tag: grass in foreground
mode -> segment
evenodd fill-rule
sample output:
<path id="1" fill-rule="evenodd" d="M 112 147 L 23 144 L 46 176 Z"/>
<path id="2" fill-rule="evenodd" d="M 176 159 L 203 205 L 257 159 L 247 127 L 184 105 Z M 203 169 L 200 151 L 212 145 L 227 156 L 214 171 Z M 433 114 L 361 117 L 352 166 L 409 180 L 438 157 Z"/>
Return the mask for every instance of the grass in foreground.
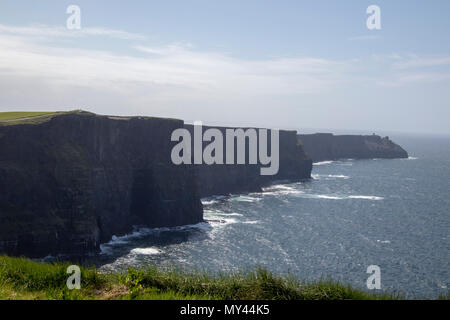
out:
<path id="1" fill-rule="evenodd" d="M 188 273 L 176 270 L 172 270 L 149 267 L 139 270 L 129 268 L 126 272 L 105 274 L 99 273 L 93 268 L 81 268 L 81 290 L 69 290 L 66 286 L 67 277 L 71 276 L 65 272 L 70 263 L 59 263 L 49 264 L 36 262 L 23 258 L 13 258 L 5 256 L 0 256 L 0 299 L 122 299 L 143 299 L 156 300 L 179 299 L 197 300 L 206 299 L 255 299 L 280 300 L 293 299 L 297 300 L 368 299 L 395 299 L 400 297 L 384 294 L 372 294 L 332 281 L 323 281 L 307 283 L 299 281 L 292 277 L 284 277 L 276 276 L 262 268 L 257 268 L 252 272 L 228 273 L 212 275 L 205 273 Z"/>

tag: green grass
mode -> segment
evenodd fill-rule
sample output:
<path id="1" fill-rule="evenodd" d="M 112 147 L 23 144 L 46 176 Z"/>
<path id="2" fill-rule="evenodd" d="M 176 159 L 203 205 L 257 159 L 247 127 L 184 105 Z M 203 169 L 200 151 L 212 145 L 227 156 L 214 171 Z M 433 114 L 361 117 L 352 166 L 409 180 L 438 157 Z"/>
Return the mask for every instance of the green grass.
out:
<path id="1" fill-rule="evenodd" d="M 277 276 L 263 268 L 259 267 L 252 271 L 232 273 L 223 273 L 212 275 L 205 272 L 193 272 L 187 273 L 177 270 L 168 268 L 164 269 L 150 266 L 142 270 L 130 269 L 121 277 L 122 281 L 132 289 L 147 288 L 156 288 L 162 290 L 170 290 L 183 294 L 206 296 L 211 299 L 219 299 L 242 300 L 250 299 L 263 300 L 310 300 L 377 299 L 395 299 L 401 297 L 388 294 L 377 294 L 365 292 L 331 280 L 325 280 L 313 282 L 301 282 L 293 276 Z"/>
<path id="2" fill-rule="evenodd" d="M 138 270 L 130 268 L 120 273 L 100 273 L 94 268 L 81 268 L 81 290 L 69 290 L 66 286 L 66 281 L 69 276 L 66 272 L 67 268 L 72 263 L 38 263 L 25 258 L 14 258 L 0 255 L 0 299 L 37 299 L 41 300 L 50 299 L 64 300 L 73 299 L 94 299 L 175 300 L 200 300 L 205 299 L 220 300 L 225 299 L 242 300 L 251 299 L 286 300 L 291 299 L 298 300 L 389 299 L 397 299 L 402 297 L 388 294 L 377 294 L 355 289 L 347 285 L 332 281 L 302 282 L 291 276 L 284 277 L 275 275 L 263 268 L 257 268 L 253 271 L 230 273 L 223 273 L 212 275 L 205 272 L 186 272 L 171 268 L 164 269 L 151 266 Z"/>
<path id="3" fill-rule="evenodd" d="M 154 119 L 162 119 L 170 121 L 180 121 L 182 120 L 171 118 L 164 118 L 145 116 L 127 116 L 123 117 L 115 116 L 107 116 L 99 115 L 86 111 L 78 109 L 80 110 L 65 111 L 45 112 L 0 112 L 0 126 L 5 126 L 25 124 L 40 124 L 45 122 L 51 119 L 56 116 L 64 115 L 69 114 L 75 114 L 87 116 L 103 117 L 120 118 L 137 118 L 149 120 Z"/>
<path id="4" fill-rule="evenodd" d="M 16 120 L 24 118 L 28 118 L 48 115 L 55 114 L 55 112 L 0 112 L 0 121 L 7 121 Z"/>
<path id="5" fill-rule="evenodd" d="M 0 126 L 16 125 L 25 124 L 40 124 L 48 121 L 53 118 L 57 116 L 70 114 L 74 114 L 92 116 L 97 116 L 94 114 L 86 111 L 80 110 L 73 110 L 71 111 L 39 112 L 0 112 Z"/>
<path id="6" fill-rule="evenodd" d="M 26 124 L 40 124 L 50 120 L 54 117 L 60 115 L 69 113 L 71 112 L 0 112 L 0 126 L 6 126 Z M 75 111 L 70 111 L 73 112 Z"/>

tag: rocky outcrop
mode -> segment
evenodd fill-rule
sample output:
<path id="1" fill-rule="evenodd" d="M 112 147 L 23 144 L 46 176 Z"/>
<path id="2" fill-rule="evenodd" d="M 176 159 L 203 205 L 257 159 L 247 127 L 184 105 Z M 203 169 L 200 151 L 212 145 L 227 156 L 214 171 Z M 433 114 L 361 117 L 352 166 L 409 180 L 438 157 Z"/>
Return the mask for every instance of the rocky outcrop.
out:
<path id="1" fill-rule="evenodd" d="M 300 134 L 299 137 L 304 148 L 307 154 L 312 158 L 314 162 L 321 161 L 343 159 L 347 158 L 358 159 L 385 158 L 407 158 L 408 154 L 403 148 L 393 142 L 387 137 L 382 138 L 377 135 L 334 135 L 330 133 L 317 133 L 315 134 Z"/>
<path id="2" fill-rule="evenodd" d="M 170 159 L 172 148 L 177 142 L 171 142 L 171 134 L 176 129 L 185 127 L 182 120 L 134 117 L 130 118 L 101 116 L 84 112 L 76 112 L 56 116 L 40 123 L 9 125 L 0 125 L 0 253 L 38 257 L 58 253 L 81 255 L 97 252 L 100 243 L 109 241 L 112 235 L 120 235 L 130 232 L 134 226 L 166 227 L 191 224 L 203 221 L 202 196 L 259 190 L 262 186 L 276 179 L 299 180 L 310 176 L 311 160 L 307 158 L 293 131 L 280 133 L 280 169 L 278 175 L 261 177 L 258 165 L 174 165 Z"/>

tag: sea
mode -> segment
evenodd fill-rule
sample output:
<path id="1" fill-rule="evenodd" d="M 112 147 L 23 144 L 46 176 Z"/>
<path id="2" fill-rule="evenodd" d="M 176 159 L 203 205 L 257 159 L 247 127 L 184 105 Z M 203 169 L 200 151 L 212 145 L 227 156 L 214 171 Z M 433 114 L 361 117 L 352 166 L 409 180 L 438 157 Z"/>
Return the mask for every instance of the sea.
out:
<path id="1" fill-rule="evenodd" d="M 362 160 L 346 159 L 313 163 L 312 180 L 292 183 L 280 180 L 257 193 L 235 194 L 202 199 L 205 222 L 182 227 L 153 229 L 139 228 L 129 235 L 114 238 L 101 246 L 102 251 L 96 261 L 101 271 L 124 270 L 129 266 L 138 267 L 153 265 L 214 273 L 244 271 L 260 266 L 280 275 L 293 275 L 304 281 L 335 280 L 367 291 L 368 266 L 379 266 L 381 291 L 400 295 L 406 298 L 433 299 L 450 294 L 450 137 L 418 136 L 399 135 L 391 138 L 409 152 L 408 159 L 374 159 Z"/>

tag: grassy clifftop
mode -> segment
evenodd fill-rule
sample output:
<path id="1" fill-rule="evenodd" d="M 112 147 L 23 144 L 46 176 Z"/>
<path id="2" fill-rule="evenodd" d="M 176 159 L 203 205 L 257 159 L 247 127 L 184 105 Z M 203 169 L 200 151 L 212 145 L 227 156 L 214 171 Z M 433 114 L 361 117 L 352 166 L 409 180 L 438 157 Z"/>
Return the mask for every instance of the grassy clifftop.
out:
<path id="1" fill-rule="evenodd" d="M 48 115 L 55 114 L 55 112 L 0 112 L 0 121 L 9 121 L 21 119 L 26 118 L 31 118 L 39 116 L 43 116 Z"/>
<path id="2" fill-rule="evenodd" d="M 388 294 L 371 294 L 333 281 L 302 282 L 292 277 L 286 277 L 276 276 L 264 269 L 258 268 L 250 272 L 232 273 L 225 273 L 213 276 L 205 273 L 186 273 L 181 271 L 149 267 L 139 270 L 129 268 L 126 272 L 118 273 L 100 273 L 93 268 L 81 268 L 81 290 L 69 290 L 66 286 L 67 277 L 71 276 L 65 272 L 70 263 L 58 263 L 52 264 L 40 263 L 22 258 L 13 258 L 5 256 L 0 256 L 0 299 L 62 299 L 149 299 L 153 300 L 180 299 L 199 300 L 203 299 L 218 300 L 226 299 L 239 300 L 243 299 L 270 300 L 332 300 L 355 299 L 361 300 L 372 299 L 392 299 L 399 298 Z"/>
<path id="3" fill-rule="evenodd" d="M 0 112 L 0 126 L 8 125 L 27 124 L 39 124 L 47 121 L 57 116 L 72 114 L 101 117 L 107 117 L 111 119 L 128 120 L 133 118 L 148 119 L 163 119 L 168 120 L 179 121 L 178 119 L 146 116 L 118 116 L 98 115 L 94 113 L 87 111 L 82 110 L 78 109 L 80 110 L 45 112 L 46 111 L 30 112 L 26 111 L 18 112 Z"/>
<path id="4" fill-rule="evenodd" d="M 78 110 L 71 111 L 65 112 L 61 111 L 55 112 L 43 112 L 45 111 L 37 112 L 26 112 L 28 111 L 20 112 L 0 112 L 0 126 L 8 125 L 27 124 L 37 124 L 45 122 L 51 119 L 56 116 L 72 113 L 79 113 L 83 111 Z"/>

